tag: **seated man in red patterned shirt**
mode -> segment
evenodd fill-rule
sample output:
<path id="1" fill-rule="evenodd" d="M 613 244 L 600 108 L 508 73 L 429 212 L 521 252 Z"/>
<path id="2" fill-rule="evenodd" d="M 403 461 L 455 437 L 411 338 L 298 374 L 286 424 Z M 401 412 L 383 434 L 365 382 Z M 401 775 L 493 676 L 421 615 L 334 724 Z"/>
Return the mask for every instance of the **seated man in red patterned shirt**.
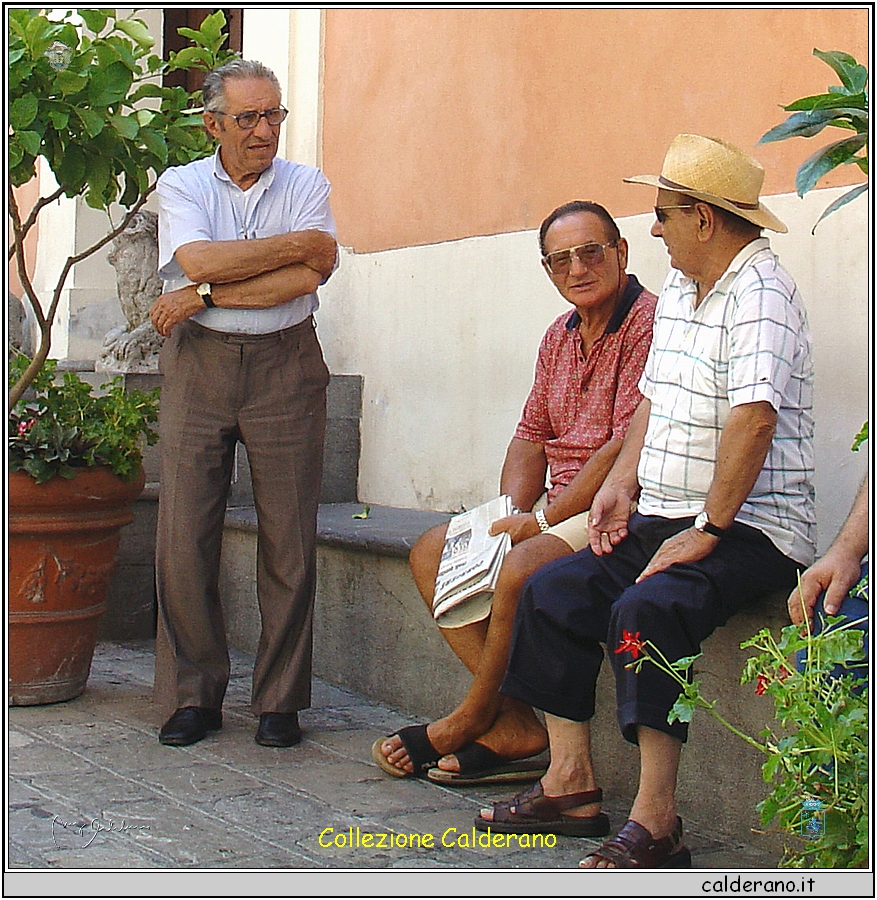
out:
<path id="1" fill-rule="evenodd" d="M 475 678 L 467 695 L 451 714 L 428 725 L 411 726 L 375 742 L 371 755 L 385 772 L 400 777 L 415 775 L 444 783 L 467 784 L 531 779 L 540 771 L 536 761 L 522 762 L 546 749 L 547 734 L 531 708 L 498 694 L 505 671 L 518 596 L 525 580 L 543 564 L 582 549 L 588 544 L 587 512 L 595 494 L 616 458 L 632 415 L 642 398 L 637 387 L 650 345 L 656 298 L 625 271 L 629 248 L 612 217 L 601 205 L 575 200 L 555 210 L 543 222 L 539 235 L 543 266 L 560 294 L 576 309 L 560 316 L 548 329 L 539 348 L 534 384 L 504 461 L 499 488 L 520 512 L 493 523 L 492 533 L 509 532 L 513 545 L 503 564 L 488 618 L 462 627 L 441 629 L 443 637 Z M 421 537 L 411 552 L 410 563 L 418 589 L 430 610 L 447 526 L 436 527 Z M 547 472 L 550 486 L 544 508 L 534 508 L 545 490 Z"/>

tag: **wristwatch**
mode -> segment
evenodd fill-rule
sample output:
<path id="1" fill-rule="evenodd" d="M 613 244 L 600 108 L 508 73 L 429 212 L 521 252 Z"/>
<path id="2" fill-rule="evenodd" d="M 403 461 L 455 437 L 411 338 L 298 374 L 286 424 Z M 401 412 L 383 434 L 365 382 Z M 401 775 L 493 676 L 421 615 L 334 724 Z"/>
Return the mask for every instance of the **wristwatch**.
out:
<path id="1" fill-rule="evenodd" d="M 694 524 L 694 528 L 699 531 L 718 538 L 724 537 L 726 530 L 718 527 L 710 522 L 706 510 L 703 510 L 695 519 Z"/>
<path id="2" fill-rule="evenodd" d="M 543 533 L 549 530 L 551 526 L 548 522 L 543 509 L 539 509 L 534 512 L 534 514 L 541 533 Z"/>
<path id="3" fill-rule="evenodd" d="M 200 296 L 206 307 L 211 308 L 216 308 L 212 298 L 212 287 L 210 283 L 203 282 L 199 284 L 196 289 L 197 294 Z"/>

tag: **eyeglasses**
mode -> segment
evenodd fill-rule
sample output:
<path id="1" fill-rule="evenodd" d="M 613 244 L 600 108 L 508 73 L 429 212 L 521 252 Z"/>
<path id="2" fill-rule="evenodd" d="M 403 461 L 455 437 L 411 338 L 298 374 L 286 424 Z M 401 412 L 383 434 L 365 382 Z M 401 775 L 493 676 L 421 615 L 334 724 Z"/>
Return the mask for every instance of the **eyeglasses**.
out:
<path id="1" fill-rule="evenodd" d="M 568 274 L 572 266 L 573 256 L 583 265 L 587 267 L 593 267 L 601 264 L 605 258 L 605 248 L 617 245 L 618 241 L 614 240 L 605 244 L 591 242 L 546 254 L 541 261 L 552 275 L 561 276 Z"/>
<path id="2" fill-rule="evenodd" d="M 657 220 L 660 224 L 664 224 L 667 218 L 665 211 L 673 209 L 682 209 L 693 208 L 696 204 L 685 204 L 679 205 L 654 206 L 654 213 Z"/>
<path id="3" fill-rule="evenodd" d="M 251 111 L 244 112 L 236 115 L 218 111 L 213 111 L 215 115 L 223 115 L 232 118 L 236 121 L 238 127 L 243 130 L 253 130 L 258 124 L 260 119 L 264 117 L 270 126 L 279 126 L 286 118 L 289 111 L 282 107 L 278 107 L 261 112 Z"/>

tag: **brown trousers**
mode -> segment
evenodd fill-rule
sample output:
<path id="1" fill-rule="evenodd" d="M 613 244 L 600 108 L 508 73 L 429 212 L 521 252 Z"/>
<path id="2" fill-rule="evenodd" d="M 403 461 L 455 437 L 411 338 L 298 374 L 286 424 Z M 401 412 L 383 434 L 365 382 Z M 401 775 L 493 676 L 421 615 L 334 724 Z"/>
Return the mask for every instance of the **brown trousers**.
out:
<path id="1" fill-rule="evenodd" d="M 252 713 L 297 711 L 310 705 L 312 629 L 316 573 L 315 540 L 326 417 L 326 389 L 329 377 L 311 317 L 295 327 L 267 335 L 235 335 L 216 332 L 188 321 L 175 328 L 162 349 L 160 368 L 164 376 L 159 422 L 161 471 L 156 563 L 159 618 L 156 676 L 176 698 L 166 706 L 221 708 L 229 676 L 229 659 L 218 581 L 224 518 L 237 440 L 247 446 L 258 522 L 257 590 L 261 621 L 261 634 L 253 672 Z"/>

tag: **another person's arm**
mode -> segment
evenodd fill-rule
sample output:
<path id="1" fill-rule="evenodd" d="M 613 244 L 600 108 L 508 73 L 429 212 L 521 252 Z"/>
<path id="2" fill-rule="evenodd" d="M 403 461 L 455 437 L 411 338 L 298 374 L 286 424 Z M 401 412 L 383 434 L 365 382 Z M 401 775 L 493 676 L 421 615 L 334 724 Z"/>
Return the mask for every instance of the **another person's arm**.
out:
<path id="1" fill-rule="evenodd" d="M 803 624 L 805 618 L 812 621 L 816 603 L 820 594 L 825 591 L 823 605 L 827 615 L 835 615 L 850 590 L 860 580 L 860 564 L 868 549 L 869 522 L 868 511 L 868 479 L 867 474 L 857 495 L 849 516 L 828 551 L 801 575 L 800 587 L 793 590 L 788 600 L 788 605 L 791 621 L 795 624 Z"/>
<path id="2" fill-rule="evenodd" d="M 643 398 L 632 417 L 628 430 L 614 464 L 592 502 L 589 523 L 589 544 L 596 555 L 611 553 L 613 548 L 626 537 L 631 505 L 639 495 L 639 484 L 637 474 L 639 459 L 647 429 L 651 406 L 648 398 Z"/>

